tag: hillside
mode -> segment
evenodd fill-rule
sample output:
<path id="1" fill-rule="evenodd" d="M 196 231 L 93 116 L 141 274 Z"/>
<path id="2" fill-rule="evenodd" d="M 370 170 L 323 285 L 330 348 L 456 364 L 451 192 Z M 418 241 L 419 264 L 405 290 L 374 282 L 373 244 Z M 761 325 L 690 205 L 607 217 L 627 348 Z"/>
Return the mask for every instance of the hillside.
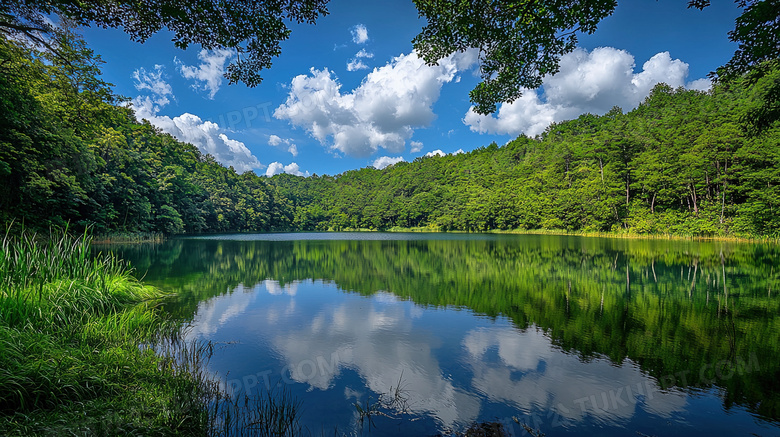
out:
<path id="1" fill-rule="evenodd" d="M 410 163 L 398 163 L 381 171 L 370 168 L 346 172 L 335 177 L 302 178 L 286 175 L 276 176 L 269 182 L 294 203 L 294 228 L 319 229 L 422 227 L 440 230 L 484 231 L 494 229 L 562 229 L 570 231 L 622 231 L 690 235 L 776 235 L 780 229 L 777 213 L 780 206 L 780 131 L 776 125 L 762 136 L 748 136 L 743 132 L 741 118 L 756 103 L 755 93 L 772 81 L 780 80 L 780 72 L 776 71 L 752 86 L 742 81 L 704 93 L 659 85 L 638 108 L 624 115 L 618 107 L 603 116 L 583 115 L 578 119 L 554 125 L 537 138 L 520 137 L 501 147 L 494 144 L 465 154 L 420 158 Z"/>
<path id="2" fill-rule="evenodd" d="M 102 233 L 143 231 L 169 234 L 238 231 L 372 229 L 423 227 L 433 230 L 551 229 L 723 236 L 777 236 L 780 232 L 780 127 L 777 122 L 760 136 L 747 136 L 743 130 L 743 118 L 758 102 L 757 94 L 780 78 L 778 68 L 758 81 L 739 80 L 706 93 L 658 86 L 638 108 L 625 114 L 617 107 L 603 116 L 584 115 L 575 120 L 553 125 L 537 138 L 520 137 L 502 146 L 494 144 L 464 154 L 421 158 L 380 170 L 366 168 L 332 176 L 299 177 L 281 174 L 268 179 L 249 172 L 240 175 L 191 146 L 136 120 L 125 99 L 113 94 L 111 86 L 100 79 L 100 59 L 80 39 L 59 40 L 62 56 L 53 56 L 2 38 L 0 44 L 0 220 L 40 228 L 65 224 Z"/>

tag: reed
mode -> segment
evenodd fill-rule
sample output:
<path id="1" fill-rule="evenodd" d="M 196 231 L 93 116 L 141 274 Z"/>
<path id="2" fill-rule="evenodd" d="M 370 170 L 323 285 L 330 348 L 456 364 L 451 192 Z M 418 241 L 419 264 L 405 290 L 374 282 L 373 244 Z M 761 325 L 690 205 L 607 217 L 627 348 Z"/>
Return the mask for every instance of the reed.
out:
<path id="1" fill-rule="evenodd" d="M 93 244 L 137 244 L 160 243 L 164 242 L 166 238 L 164 234 L 160 233 L 146 232 L 119 232 L 115 233 L 93 235 Z"/>
<path id="2" fill-rule="evenodd" d="M 164 293 L 138 281 L 127 264 L 110 255 L 90 251 L 92 240 L 88 234 L 70 235 L 66 229 L 56 230 L 45 236 L 9 227 L 4 234 L 0 255 L 0 435 L 17 436 L 42 435 L 275 435 L 297 435 L 301 404 L 284 388 L 263 397 L 235 399 L 223 391 L 217 379 L 205 369 L 214 349 L 210 343 L 186 341 L 181 323 L 165 315 L 159 308 Z"/>
<path id="3" fill-rule="evenodd" d="M 0 435 L 33 435 L 64 434 L 95 435 L 121 433 L 180 435 L 203 434 L 208 427 L 207 405 L 218 395 L 206 382 L 167 355 L 157 353 L 156 346 L 179 334 L 178 324 L 166 317 L 157 309 L 162 293 L 137 281 L 126 264 L 110 255 L 93 255 L 90 250 L 91 238 L 86 234 L 73 236 L 65 229 L 43 236 L 23 230 L 14 233 L 9 226 L 3 236 L 0 254 Z M 192 402 L 182 402 L 181 393 L 186 393 Z"/>

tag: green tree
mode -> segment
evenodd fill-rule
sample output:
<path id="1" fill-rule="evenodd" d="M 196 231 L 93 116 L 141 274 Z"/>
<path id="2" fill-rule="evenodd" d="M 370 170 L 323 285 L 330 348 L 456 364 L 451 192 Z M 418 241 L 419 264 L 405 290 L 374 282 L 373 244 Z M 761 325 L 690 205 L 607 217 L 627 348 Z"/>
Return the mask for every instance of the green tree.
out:
<path id="1" fill-rule="evenodd" d="M 617 5 L 617 0 L 580 0 L 565 2 L 554 0 L 414 0 L 420 15 L 428 22 L 413 42 L 418 53 L 431 64 L 454 53 L 474 49 L 479 51 L 482 81 L 469 94 L 477 112 L 483 114 L 495 112 L 498 103 L 512 101 L 521 96 L 524 89 L 539 88 L 545 76 L 558 72 L 560 57 L 576 48 L 577 33 L 593 33 L 602 19 L 612 14 Z M 260 70 L 271 66 L 271 59 L 281 53 L 280 42 L 291 34 L 284 21 L 314 23 L 318 17 L 327 14 L 327 0 L 257 0 L 241 2 L 216 2 L 212 0 L 130 2 L 118 0 L 88 0 L 75 3 L 67 0 L 10 0 L 0 4 L 0 34 L 11 36 L 22 34 L 42 45 L 51 47 L 43 34 L 55 31 L 44 14 L 57 14 L 70 24 L 122 28 L 134 40 L 142 42 L 161 29 L 167 29 L 173 33 L 173 43 L 181 49 L 193 43 L 208 49 L 232 49 L 237 55 L 224 74 L 230 83 L 243 82 L 252 87 L 261 82 Z M 780 56 L 780 3 L 776 0 L 735 0 L 742 12 L 728 38 L 740 44 L 732 59 L 715 73 L 716 77 L 729 80 L 750 71 L 761 77 Z M 780 116 L 780 82 L 775 81 L 762 96 L 763 104 L 744 119 L 753 131 L 763 132 Z M 687 6 L 702 9 L 710 5 L 710 0 L 689 0 Z"/>
<path id="2" fill-rule="evenodd" d="M 495 112 L 499 103 L 512 101 L 521 96 L 525 88 L 532 89 L 540 87 L 544 76 L 554 74 L 559 70 L 560 57 L 576 48 L 577 33 L 593 33 L 601 20 L 612 14 L 617 5 L 617 0 L 580 0 L 565 2 L 554 0 L 524 0 L 520 1 L 498 0 L 414 0 L 419 12 L 427 22 L 421 33 L 413 40 L 414 47 L 427 62 L 432 64 L 454 53 L 474 49 L 479 51 L 482 81 L 469 94 L 477 112 L 483 114 Z M 731 60 L 716 71 L 716 77 L 728 80 L 750 71 L 766 71 L 762 66 L 767 62 L 775 62 L 780 55 L 780 4 L 777 0 L 735 0 L 743 12 L 736 21 L 735 29 L 728 34 L 729 39 L 740 44 Z M 765 94 L 763 109 L 755 112 L 748 120 L 755 128 L 764 129 L 780 116 L 780 85 L 776 82 Z M 687 6 L 702 9 L 710 5 L 709 0 L 689 0 Z"/>
<path id="3" fill-rule="evenodd" d="M 470 92 L 470 98 L 475 104 L 475 111 L 484 114 L 495 112 L 497 103 L 510 102 L 521 96 L 524 88 L 534 89 L 542 85 L 543 76 L 558 72 L 560 56 L 571 51 L 577 46 L 577 32 L 593 33 L 600 21 L 611 14 L 617 5 L 617 0 L 584 0 L 569 2 L 541 0 L 510 1 L 502 0 L 414 0 L 421 16 L 428 21 L 420 34 L 413 41 L 415 49 L 428 63 L 433 63 L 454 53 L 477 48 L 480 54 L 482 82 Z"/>
<path id="4" fill-rule="evenodd" d="M 260 70 L 271 67 L 271 59 L 281 53 L 280 41 L 288 39 L 290 32 L 285 22 L 314 23 L 318 17 L 327 14 L 327 0 L 259 0 L 235 2 L 221 2 L 210 0 L 172 1 L 156 0 L 140 2 L 117 0 L 89 0 L 76 2 L 65 0 L 9 0 L 0 4 L 0 34 L 6 36 L 23 35 L 51 48 L 45 34 L 57 31 L 44 16 L 56 14 L 72 25 L 121 28 L 135 41 L 143 42 L 160 30 L 166 29 L 173 33 L 172 40 L 177 47 L 184 49 L 191 44 L 197 44 L 207 49 L 229 49 L 235 51 L 236 57 L 227 68 L 225 75 L 231 83 L 242 82 L 252 87 L 261 82 Z"/>

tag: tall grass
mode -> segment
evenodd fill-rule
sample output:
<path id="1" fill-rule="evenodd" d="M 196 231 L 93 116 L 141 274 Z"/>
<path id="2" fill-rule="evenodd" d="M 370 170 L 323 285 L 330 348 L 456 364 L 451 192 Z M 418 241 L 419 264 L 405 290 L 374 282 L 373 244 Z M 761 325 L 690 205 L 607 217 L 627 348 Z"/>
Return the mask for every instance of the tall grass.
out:
<path id="1" fill-rule="evenodd" d="M 135 244 L 162 243 L 165 239 L 165 235 L 161 233 L 143 232 L 114 232 L 116 233 L 101 234 L 93 236 L 93 244 Z"/>
<path id="2" fill-rule="evenodd" d="M 3 237 L 0 255 L 0 435 L 197 435 L 270 435 L 279 436 L 296 434 L 300 404 L 286 390 L 260 398 L 234 399 L 221 390 L 218 381 L 206 370 L 213 348 L 209 343 L 185 342 L 180 323 L 163 314 L 158 306 L 164 296 L 161 291 L 144 285 L 133 277 L 130 267 L 112 255 L 93 254 L 90 248 L 91 238 L 86 234 L 72 236 L 65 229 L 43 236 L 21 230 L 13 234 L 9 227 Z"/>
<path id="3" fill-rule="evenodd" d="M 131 304 L 139 303 L 160 297 L 159 292 L 134 280 L 129 269 L 123 262 L 110 255 L 92 257 L 90 250 L 90 238 L 86 235 L 75 237 L 64 231 L 45 238 L 23 231 L 16 235 L 11 235 L 9 230 L 4 236 L 0 258 L 0 322 L 11 328 L 29 327 L 59 330 L 68 326 L 75 328 L 107 315 L 114 315 Z"/>
<path id="4" fill-rule="evenodd" d="M 183 435 L 203 434 L 208 427 L 207 403 L 217 395 L 205 379 L 181 370 L 181 364 L 155 352 L 155 347 L 141 348 L 140 344 L 155 345 L 178 335 L 178 325 L 161 314 L 156 308 L 162 293 L 135 280 L 128 266 L 111 255 L 92 256 L 89 237 L 85 234 L 73 237 L 65 229 L 43 237 L 23 230 L 13 234 L 9 227 L 3 238 L 0 254 L 0 435 L 102 435 L 120 433 Z M 182 392 L 195 401 L 182 403 Z"/>

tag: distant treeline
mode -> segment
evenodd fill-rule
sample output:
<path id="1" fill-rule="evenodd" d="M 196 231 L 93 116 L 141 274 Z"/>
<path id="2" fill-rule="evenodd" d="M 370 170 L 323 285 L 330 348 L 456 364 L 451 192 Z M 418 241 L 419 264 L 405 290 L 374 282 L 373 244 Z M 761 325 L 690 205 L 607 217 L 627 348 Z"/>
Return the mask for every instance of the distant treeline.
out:
<path id="1" fill-rule="evenodd" d="M 689 235 L 752 235 L 777 236 L 780 231 L 780 129 L 777 123 L 762 136 L 750 137 L 743 132 L 742 116 L 756 104 L 755 94 L 772 81 L 780 81 L 780 70 L 776 70 L 753 85 L 740 81 L 729 86 L 718 86 L 706 93 L 658 85 L 638 108 L 624 115 L 618 107 L 602 116 L 584 115 L 575 120 L 552 125 L 539 138 L 520 137 L 501 147 L 495 144 L 463 154 L 417 159 L 410 163 L 398 163 L 382 171 L 369 168 L 347 172 L 336 177 L 302 178 L 286 175 L 275 176 L 271 181 L 294 204 L 294 228 L 317 229 L 429 227 L 441 230 L 483 231 L 493 229 L 560 229 L 570 231 L 608 231 Z"/>
<path id="2" fill-rule="evenodd" d="M 204 232 L 425 227 L 438 230 L 551 229 L 692 235 L 779 236 L 780 227 L 780 127 L 777 123 L 758 137 L 747 136 L 742 130 L 742 117 L 757 105 L 756 93 L 780 78 L 780 68 L 754 81 L 743 80 L 715 87 L 711 92 L 688 91 L 659 85 L 637 109 L 624 115 L 618 107 L 603 116 L 584 115 L 575 120 L 554 125 L 538 138 L 520 137 L 501 147 L 495 144 L 460 155 L 417 159 L 381 170 L 366 168 L 332 176 L 299 177 L 281 174 L 269 179 L 249 173 L 240 174 L 146 123 L 140 123 L 100 76 L 100 59 L 77 38 L 62 38 L 56 55 L 35 50 L 8 39 L 0 39 L 0 222 L 20 221 L 31 227 L 46 228 L 53 225 L 90 226 L 97 233 L 130 232 L 197 233 Z"/>

